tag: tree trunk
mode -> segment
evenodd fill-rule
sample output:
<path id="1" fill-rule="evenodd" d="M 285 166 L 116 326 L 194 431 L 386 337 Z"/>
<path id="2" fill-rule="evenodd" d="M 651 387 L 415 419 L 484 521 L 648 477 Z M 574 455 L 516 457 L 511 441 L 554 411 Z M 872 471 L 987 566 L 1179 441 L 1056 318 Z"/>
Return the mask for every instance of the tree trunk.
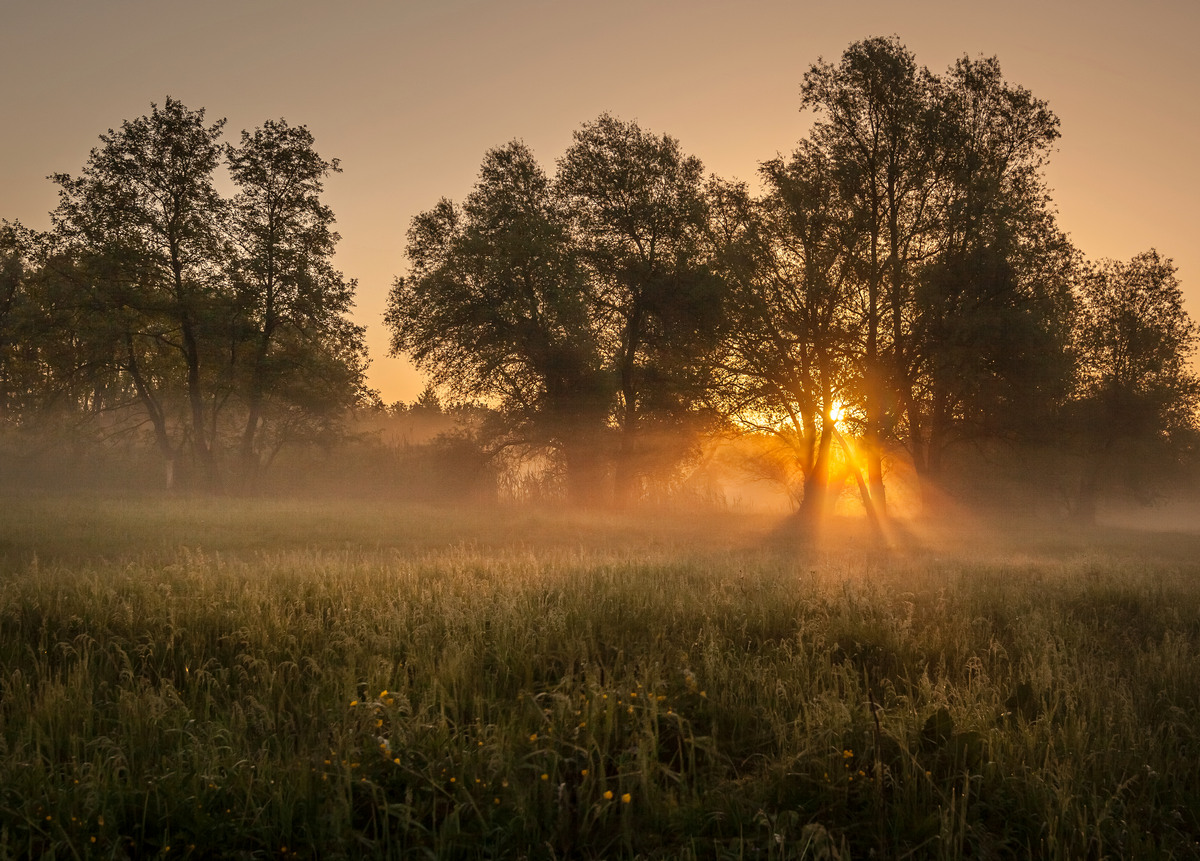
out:
<path id="1" fill-rule="evenodd" d="M 816 538 L 819 532 L 827 510 L 829 479 L 829 457 L 834 431 L 828 420 L 822 430 L 815 458 L 804 476 L 804 493 L 798 516 L 801 532 L 805 537 Z"/>
<path id="2" fill-rule="evenodd" d="M 864 480 L 852 449 L 843 436 L 834 429 L 833 433 L 845 453 L 848 470 L 854 478 L 859 491 L 864 511 L 876 537 L 881 542 L 887 542 L 883 526 L 883 521 L 877 507 L 875 498 Z M 869 470 L 872 460 L 868 454 Z"/>
<path id="3" fill-rule="evenodd" d="M 184 355 L 187 367 L 187 389 L 191 416 L 192 444 L 194 453 L 203 473 L 206 491 L 215 492 L 219 490 L 219 481 L 213 449 L 209 443 L 205 420 L 204 396 L 201 381 L 199 351 L 190 315 L 185 313 L 181 322 Z"/>
<path id="4" fill-rule="evenodd" d="M 884 393 L 883 370 L 879 353 L 880 295 L 882 284 L 882 273 L 879 261 L 880 224 L 879 211 L 881 203 L 876 189 L 872 188 L 871 199 L 871 271 L 868 286 L 868 328 L 864 368 L 866 388 L 866 430 L 864 438 L 867 467 L 867 487 L 863 487 L 861 474 L 856 466 L 854 472 L 873 522 L 886 516 L 886 500 L 882 470 L 882 447 L 884 432 Z"/>
<path id="5" fill-rule="evenodd" d="M 144 408 L 153 428 L 156 445 L 164 459 L 164 476 L 165 488 L 170 491 L 175 489 L 177 452 L 171 444 L 167 430 L 165 417 L 159 404 L 141 372 L 134 349 L 132 334 L 126 331 L 125 338 L 128 361 L 127 368 L 133 381 L 138 398 Z"/>
<path id="6" fill-rule="evenodd" d="M 248 397 L 248 413 L 242 436 L 239 455 L 243 481 L 247 486 L 256 482 L 263 462 L 255 448 L 256 436 L 261 424 L 263 398 L 266 385 L 264 370 L 276 326 L 275 295 L 274 277 L 269 273 L 265 289 L 265 317 L 255 350 Z M 273 273 L 273 261 L 269 265 Z"/>

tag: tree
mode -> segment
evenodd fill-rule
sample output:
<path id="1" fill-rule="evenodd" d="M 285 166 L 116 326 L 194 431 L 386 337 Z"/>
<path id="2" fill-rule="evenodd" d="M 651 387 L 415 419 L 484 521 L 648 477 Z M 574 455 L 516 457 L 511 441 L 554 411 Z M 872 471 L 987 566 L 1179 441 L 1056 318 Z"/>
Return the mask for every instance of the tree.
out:
<path id="1" fill-rule="evenodd" d="M 103 135 L 79 178 L 59 173 L 52 177 L 60 187 L 60 204 L 53 217 L 57 233 L 71 244 L 91 275 L 106 280 L 100 313 L 123 319 L 126 369 L 135 382 L 139 398 L 158 431 L 166 427 L 159 386 L 177 382 L 169 372 L 157 380 L 142 367 L 142 350 L 160 358 L 164 350 L 179 360 L 188 410 L 187 435 L 210 488 L 219 484 L 214 448 L 215 411 L 220 407 L 208 364 L 217 360 L 212 347 L 215 333 L 227 330 L 233 308 L 222 275 L 226 251 L 222 232 L 225 204 L 215 188 L 213 174 L 223 153 L 218 140 L 225 120 L 206 125 L 203 109 L 193 111 L 169 97 L 162 108 L 152 104 L 150 115 L 124 122 L 119 130 Z M 170 447 L 159 433 L 161 447 L 170 461 Z"/>
<path id="2" fill-rule="evenodd" d="M 916 268 L 927 252 L 927 237 L 932 227 L 935 157 L 931 147 L 931 103 L 928 71 L 917 67 L 913 53 L 894 38 L 873 38 L 850 45 L 837 66 L 819 60 L 805 75 L 801 93 L 803 107 L 817 110 L 819 117 L 810 135 L 833 165 L 863 237 L 859 258 L 860 280 L 864 294 L 864 339 L 862 347 L 864 439 L 871 503 L 880 514 L 887 514 L 882 464 L 884 445 L 895 421 L 897 389 L 909 360 L 909 308 Z"/>
<path id="3" fill-rule="evenodd" d="M 903 439 L 925 492 L 940 484 L 944 454 L 956 443 L 971 439 L 1028 437 L 1031 429 L 1044 424 L 1065 391 L 1071 278 L 1076 264 L 1074 250 L 1056 225 L 1042 172 L 1058 133 L 1058 118 L 1026 89 L 1005 82 L 997 59 L 961 59 L 943 77 L 930 79 L 934 109 L 933 147 L 936 154 L 935 226 L 929 258 L 916 272 L 905 364 L 898 369 L 899 403 L 904 415 Z"/>
<path id="4" fill-rule="evenodd" d="M 826 155 L 811 142 L 803 142 L 790 159 L 775 158 L 759 168 L 767 193 L 753 204 L 743 198 L 734 205 L 747 223 L 738 243 L 722 242 L 731 288 L 724 387 L 726 404 L 740 424 L 775 438 L 788 448 L 804 479 L 800 516 L 806 531 L 814 532 L 824 511 L 835 432 L 834 413 L 859 385 L 854 366 L 854 349 L 861 336 L 861 319 L 853 310 L 858 233 Z"/>
<path id="5" fill-rule="evenodd" d="M 20 225 L 3 222 L 0 226 L 0 429 L 19 423 L 25 414 L 36 371 L 28 339 L 29 331 L 29 316 L 33 310 L 28 288 L 29 270 L 28 234 Z"/>
<path id="6" fill-rule="evenodd" d="M 1055 224 L 1042 174 L 1049 149 L 1058 136 L 1058 119 L 1025 89 L 1005 83 L 996 59 L 960 59 L 943 78 L 917 67 L 914 56 L 894 37 L 851 44 L 837 66 L 818 62 L 804 78 L 803 104 L 820 112 L 811 139 L 831 163 L 858 234 L 858 275 L 864 331 L 862 353 L 864 432 L 871 496 L 878 511 L 886 512 L 882 467 L 885 445 L 892 440 L 908 452 L 927 504 L 940 481 L 944 454 L 954 443 L 1014 430 L 1006 416 L 1034 423 L 1036 401 L 1050 399 L 1063 378 L 1065 334 L 1063 325 L 1074 252 Z"/>
<path id="7" fill-rule="evenodd" d="M 722 318 L 723 284 L 712 269 L 706 235 L 707 216 L 702 162 L 684 154 L 677 140 L 643 131 L 638 125 L 605 114 L 574 132 L 574 141 L 560 161 L 556 185 L 568 208 L 599 314 L 599 343 L 618 380 L 615 419 L 619 432 L 615 490 L 622 503 L 636 497 L 639 482 L 652 467 L 653 449 L 648 431 L 656 425 L 677 437 L 695 413 L 710 382 Z"/>
<path id="8" fill-rule="evenodd" d="M 1105 477 L 1132 461 L 1140 464 L 1143 472 L 1151 455 L 1176 455 L 1187 445 L 1194 445 L 1200 404 L 1200 379 L 1189 367 L 1189 361 L 1200 342 L 1200 329 L 1185 311 L 1174 264 L 1151 249 L 1126 263 L 1108 260 L 1085 267 L 1078 288 L 1079 309 L 1074 332 L 1077 373 L 1073 410 L 1083 461 L 1075 515 L 1085 522 L 1093 521 Z"/>
<path id="9" fill-rule="evenodd" d="M 324 178 L 339 170 L 337 160 L 326 161 L 315 152 L 313 135 L 304 126 L 292 127 L 282 119 L 266 122 L 252 132 L 242 132 L 240 146 L 225 148 L 230 174 L 239 192 L 230 205 L 230 232 L 235 250 L 230 263 L 238 317 L 234 337 L 245 413 L 238 453 L 247 479 L 251 479 L 279 444 L 296 434 L 302 416 L 329 416 L 351 406 L 364 389 L 365 352 L 362 329 L 347 322 L 356 285 L 331 266 L 338 235 L 333 229 L 334 212 L 320 200 Z M 273 434 L 275 442 L 264 449 L 260 444 L 260 433 L 271 416 L 286 426 Z"/>
<path id="10" fill-rule="evenodd" d="M 618 427 L 615 472 L 618 498 L 634 499 L 655 455 L 652 429 L 666 429 L 670 457 L 677 455 L 681 430 L 696 414 L 711 376 L 721 318 L 722 284 L 713 272 L 706 228 L 706 205 L 701 162 L 683 155 L 677 142 L 605 115 L 577 131 L 552 183 L 524 146 L 516 143 L 487 154 L 476 188 L 461 208 L 445 200 L 413 221 L 407 246 L 413 273 L 395 283 L 386 320 L 393 333 L 393 352 L 405 351 L 439 383 L 466 397 L 499 399 L 506 445 L 549 444 L 565 464 L 570 497 L 579 500 L 595 492 L 605 456 L 608 423 Z"/>
<path id="11" fill-rule="evenodd" d="M 44 304 L 73 350 L 73 379 L 93 379 L 110 414 L 136 401 L 166 463 L 168 484 L 172 484 L 176 459 L 189 447 L 208 489 L 222 488 L 221 452 L 234 441 L 248 481 L 287 443 L 328 442 L 340 433 L 342 416 L 370 394 L 365 387 L 366 352 L 362 328 L 348 320 L 355 285 L 331 267 L 337 238 L 331 212 L 320 200 L 323 181 L 338 165 L 317 156 L 309 130 L 278 120 L 242 135 L 240 147 L 225 147 L 220 141 L 224 121 L 206 124 L 203 113 L 168 97 L 164 106 L 103 136 L 80 176 L 54 175 L 61 191 L 52 244 L 43 264 Z M 231 202 L 216 192 L 216 170 L 224 155 L 237 195 Z"/>
<path id="12" fill-rule="evenodd" d="M 546 175 L 526 145 L 516 142 L 486 153 L 475 188 L 460 208 L 447 200 L 414 218 L 408 234 L 409 276 L 395 279 L 384 320 L 392 333 L 392 353 L 405 352 L 439 384 L 465 398 L 496 402 L 501 420 L 495 447 L 549 447 L 562 462 L 570 500 L 584 504 L 595 500 L 602 482 L 602 439 L 611 401 L 610 378 L 602 365 L 598 332 L 586 280 L 565 214 Z"/>

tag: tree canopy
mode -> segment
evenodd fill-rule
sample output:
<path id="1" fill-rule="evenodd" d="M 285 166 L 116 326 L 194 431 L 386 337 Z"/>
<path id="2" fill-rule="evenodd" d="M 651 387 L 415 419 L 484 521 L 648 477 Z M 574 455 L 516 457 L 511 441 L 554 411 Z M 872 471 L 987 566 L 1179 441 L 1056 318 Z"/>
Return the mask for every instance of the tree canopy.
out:
<path id="1" fill-rule="evenodd" d="M 336 241 L 332 213 L 320 200 L 321 180 L 338 166 L 317 156 L 310 132 L 280 120 L 243 134 L 238 148 L 221 143 L 224 121 L 206 122 L 205 114 L 169 97 L 162 106 L 103 135 L 79 175 L 54 174 L 60 198 L 51 233 L 28 241 L 25 258 L 5 254 L 25 296 L 37 296 L 39 327 L 25 329 L 24 347 L 44 371 L 36 384 L 41 404 L 31 400 L 18 421 L 27 425 L 52 402 L 70 407 L 101 436 L 139 435 L 146 426 L 166 466 L 167 484 L 175 481 L 175 466 L 186 451 L 204 486 L 215 490 L 225 485 L 224 451 L 239 450 L 242 480 L 252 483 L 256 469 L 285 443 L 335 434 L 344 409 L 369 396 L 365 386 L 366 353 L 361 328 L 350 321 L 354 285 L 331 267 Z M 218 170 L 224 162 L 238 194 L 229 200 L 217 192 Z"/>
<path id="2" fill-rule="evenodd" d="M 942 492 L 948 457 L 968 446 L 1019 446 L 1043 439 L 1086 400 L 1077 383 L 1088 354 L 1080 346 L 1092 337 L 1095 275 L 1059 228 L 1043 174 L 1060 125 L 1045 101 L 1005 79 L 996 58 L 960 58 L 940 75 L 918 65 L 914 54 L 894 37 L 856 41 L 837 62 L 817 61 L 803 77 L 800 106 L 815 113 L 812 131 L 789 155 L 760 165 L 761 194 L 712 176 L 672 138 L 605 114 L 579 128 L 551 178 L 520 143 L 487 154 L 476 189 L 461 208 L 447 201 L 414 219 L 408 246 L 411 274 L 395 282 L 387 317 L 394 352 L 407 354 L 449 390 L 493 403 L 505 431 L 497 440 L 547 443 L 566 465 L 571 438 L 590 452 L 587 484 L 594 485 L 601 459 L 618 501 L 643 493 L 655 432 L 706 417 L 779 441 L 803 478 L 802 510 L 815 522 L 825 509 L 828 485 L 855 478 L 864 507 L 886 516 L 885 474 L 899 461 L 908 462 L 927 506 Z M 1195 410 L 1178 378 L 1169 398 L 1182 425 L 1195 426 Z M 1173 339 L 1175 363 L 1186 363 L 1191 341 Z M 587 402 L 553 396 L 556 379 Z M 1170 422 L 1160 412 L 1145 420 L 1161 430 Z M 557 439 L 551 428 L 573 428 Z"/>
<path id="3" fill-rule="evenodd" d="M 467 423 L 442 450 L 491 474 L 523 471 L 578 505 L 631 504 L 676 487 L 722 439 L 735 438 L 784 470 L 806 526 L 814 529 L 842 496 L 855 497 L 882 529 L 897 490 L 908 485 L 927 510 L 982 471 L 1051 455 L 1059 493 L 1078 517 L 1093 518 L 1102 495 L 1129 490 L 1143 496 L 1196 466 L 1200 382 L 1192 364 L 1200 335 L 1184 307 L 1175 265 L 1152 249 L 1127 261 L 1088 262 L 1060 227 L 1044 173 L 1061 129 L 1049 104 L 1004 76 L 997 58 L 965 57 L 932 72 L 895 36 L 854 42 L 834 61 L 818 60 L 803 73 L 797 101 L 814 123 L 790 151 L 761 161 L 755 185 L 713 177 L 676 137 L 606 113 L 580 125 L 558 160 L 547 166 L 520 140 L 484 152 L 474 187 L 463 201 L 438 200 L 411 220 L 405 246 L 409 269 L 391 285 L 384 316 L 392 355 L 409 357 L 430 383 L 412 412 Z M 329 446 L 345 436 L 354 410 L 382 407 L 366 385 L 365 329 L 351 318 L 356 285 L 333 265 L 339 238 L 324 189 L 341 165 L 320 155 L 308 128 L 271 119 L 227 143 L 223 121 L 171 98 L 102 135 L 78 174 L 55 173 L 60 199 L 47 234 L 4 223 L 0 236 L 0 440 L 33 439 L 53 424 L 76 438 L 133 441 L 156 453 L 171 484 L 179 466 L 199 487 L 252 487 L 282 448 L 294 442 Z"/>

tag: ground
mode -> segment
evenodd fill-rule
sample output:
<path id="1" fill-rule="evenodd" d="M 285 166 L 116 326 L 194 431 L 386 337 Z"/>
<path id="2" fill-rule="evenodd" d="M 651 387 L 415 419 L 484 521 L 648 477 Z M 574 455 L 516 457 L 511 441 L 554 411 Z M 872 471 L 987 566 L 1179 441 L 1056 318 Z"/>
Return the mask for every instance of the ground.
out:
<path id="1" fill-rule="evenodd" d="M 0 857 L 867 858 L 1185 858 L 1200 855 L 1200 536 L 1183 532 L 973 522 L 900 524 L 886 548 L 853 520 L 834 522 L 820 544 L 800 542 L 781 518 L 658 510 L 600 517 L 522 508 L 457 510 L 333 501 L 22 496 L 0 510 Z"/>

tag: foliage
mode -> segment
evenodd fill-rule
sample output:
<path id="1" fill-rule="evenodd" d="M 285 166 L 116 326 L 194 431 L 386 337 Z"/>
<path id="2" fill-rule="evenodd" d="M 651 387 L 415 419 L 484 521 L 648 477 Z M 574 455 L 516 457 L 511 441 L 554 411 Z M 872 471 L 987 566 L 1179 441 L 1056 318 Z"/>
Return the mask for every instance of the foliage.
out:
<path id="1" fill-rule="evenodd" d="M 1041 171 L 1058 133 L 1058 118 L 1026 89 L 1005 82 L 996 59 L 959 59 L 942 77 L 918 67 L 911 52 L 894 37 L 868 39 L 849 46 L 838 65 L 818 61 L 805 76 L 802 103 L 818 112 L 809 143 L 831 165 L 845 213 L 841 223 L 855 231 L 842 250 L 857 255 L 854 283 L 861 341 L 852 362 L 860 369 L 864 443 L 872 495 L 883 509 L 882 457 L 891 440 L 903 447 L 927 491 L 940 484 L 943 459 L 950 447 L 967 439 L 1011 434 L 1050 413 L 1046 406 L 1062 395 L 1067 334 L 1059 323 L 1067 306 L 1073 253 L 1056 227 Z M 1020 418 L 1005 426 L 1004 416 Z"/>
<path id="2" fill-rule="evenodd" d="M 46 400 L 54 399 L 77 421 L 90 417 L 97 435 L 134 432 L 147 424 L 172 482 L 176 460 L 188 450 L 208 489 L 222 486 L 221 455 L 234 437 L 247 481 L 286 443 L 336 438 L 341 414 L 366 397 L 363 330 L 348 320 L 355 285 L 330 266 L 338 235 L 331 230 L 333 215 L 319 199 L 323 178 L 338 166 L 317 156 L 310 132 L 275 120 L 243 136 L 240 148 L 220 144 L 224 120 L 206 124 L 204 113 L 169 97 L 163 106 L 102 136 L 80 175 L 55 174 L 61 192 L 52 234 L 42 239 L 31 282 L 37 289 L 42 324 L 29 341 L 46 371 L 41 388 Z M 217 192 L 217 169 L 224 159 L 239 195 L 228 201 Z M 31 421 L 40 410 L 31 408 L 22 420 Z"/>
<path id="3" fill-rule="evenodd" d="M 707 379 L 707 364 L 721 320 L 721 285 L 706 263 L 705 208 L 700 161 L 683 155 L 677 141 L 605 115 L 579 129 L 552 182 L 524 144 L 515 142 L 486 154 L 476 187 L 461 208 L 446 200 L 413 219 L 406 246 L 412 272 L 394 283 L 385 317 L 395 354 L 404 353 L 449 391 L 495 404 L 500 416 L 495 451 L 524 446 L 535 453 L 549 449 L 564 471 L 570 499 L 591 504 L 601 499 L 610 460 L 618 497 L 627 500 L 643 496 L 648 475 L 681 459 Z M 609 443 L 608 426 L 620 429 L 615 446 Z"/>
<path id="4" fill-rule="evenodd" d="M 1151 249 L 1126 263 L 1108 260 L 1086 267 L 1081 276 L 1078 317 L 1074 332 L 1077 378 L 1071 410 L 1074 435 L 1084 460 L 1076 513 L 1085 520 L 1094 519 L 1099 484 L 1106 473 L 1117 472 L 1136 488 L 1145 482 L 1165 459 L 1167 472 L 1177 471 L 1177 457 L 1194 450 L 1200 427 L 1200 379 L 1188 364 L 1200 343 L 1200 329 L 1185 310 L 1174 264 Z"/>
<path id="5" fill-rule="evenodd" d="M 583 502 L 594 496 L 600 480 L 598 467 L 611 387 L 601 363 L 596 319 L 567 220 L 544 172 L 524 144 L 514 143 L 487 153 L 477 186 L 460 209 L 447 200 L 415 218 L 407 236 L 411 275 L 397 280 L 389 296 L 385 322 L 392 332 L 392 353 L 405 351 L 439 383 L 463 397 L 493 401 L 505 418 L 495 435 L 493 447 L 550 448 L 564 463 L 572 501 Z"/>
<path id="6" fill-rule="evenodd" d="M 712 175 L 673 138 L 606 113 L 580 126 L 550 173 L 519 140 L 486 152 L 473 189 L 460 204 L 444 199 L 412 219 L 405 248 L 410 270 L 392 285 L 384 317 L 392 355 L 410 357 L 438 395 L 479 405 L 470 429 L 414 456 L 417 472 L 442 462 L 461 488 L 464 469 L 478 470 L 478 486 L 523 499 L 560 497 L 584 505 L 652 503 L 674 495 L 725 433 L 747 432 L 748 449 L 773 436 L 771 452 L 757 466 L 792 492 L 812 530 L 847 485 L 857 488 L 864 512 L 885 531 L 889 495 L 902 504 L 909 479 L 929 512 L 997 470 L 1027 475 L 1027 494 L 1048 497 L 1047 463 L 1056 480 L 1074 471 L 1073 510 L 1091 519 L 1101 496 L 1123 489 L 1149 500 L 1196 463 L 1199 396 L 1188 362 L 1196 341 L 1171 264 L 1152 251 L 1127 264 L 1087 263 L 1059 227 L 1044 172 L 1061 128 L 1049 104 L 1004 76 L 997 58 L 963 57 L 936 74 L 895 36 L 854 41 L 834 63 L 819 58 L 804 74 L 799 100 L 814 124 L 791 152 L 760 164 L 761 193 Z M 356 284 L 332 266 L 339 235 L 322 195 L 339 162 L 321 157 L 307 128 L 271 119 L 230 145 L 220 142 L 224 124 L 171 99 L 102 136 L 79 175 L 55 174 L 61 198 L 46 236 L 6 223 L 0 236 L 0 412 L 9 462 L 67 439 L 75 457 L 153 444 L 172 483 L 176 470 L 212 490 L 265 488 L 261 473 L 289 447 L 324 451 L 352 437 L 349 420 L 359 406 L 382 407 L 367 385 L 364 328 L 350 320 Z M 219 194 L 222 162 L 235 194 Z"/>
<path id="7" fill-rule="evenodd" d="M 235 250 L 230 261 L 243 355 L 238 360 L 245 402 L 245 417 L 239 451 L 244 469 L 252 479 L 264 460 L 290 440 L 337 437 L 337 420 L 361 398 L 366 389 L 364 329 L 348 321 L 356 285 L 331 266 L 338 235 L 333 229 L 334 212 L 320 200 L 324 177 L 339 170 L 337 160 L 325 161 L 315 152 L 313 136 L 305 127 L 269 120 L 253 132 L 242 132 L 241 145 L 225 149 L 232 179 L 240 192 L 231 203 L 231 235 Z M 263 446 L 259 432 L 263 427 L 275 438 Z"/>
<path id="8" fill-rule="evenodd" d="M 835 424 L 830 412 L 851 399 L 860 378 L 855 366 L 864 323 L 856 311 L 854 269 L 859 235 L 837 190 L 828 158 L 817 146 L 803 143 L 787 162 L 781 157 L 763 164 L 759 170 L 767 190 L 762 199 L 751 203 L 740 189 L 726 189 L 718 199 L 725 206 L 724 223 L 741 221 L 741 230 L 721 229 L 718 241 L 732 287 L 723 366 L 724 411 L 744 427 L 773 436 L 789 450 L 803 477 L 803 505 L 811 525 L 824 515 Z"/>

